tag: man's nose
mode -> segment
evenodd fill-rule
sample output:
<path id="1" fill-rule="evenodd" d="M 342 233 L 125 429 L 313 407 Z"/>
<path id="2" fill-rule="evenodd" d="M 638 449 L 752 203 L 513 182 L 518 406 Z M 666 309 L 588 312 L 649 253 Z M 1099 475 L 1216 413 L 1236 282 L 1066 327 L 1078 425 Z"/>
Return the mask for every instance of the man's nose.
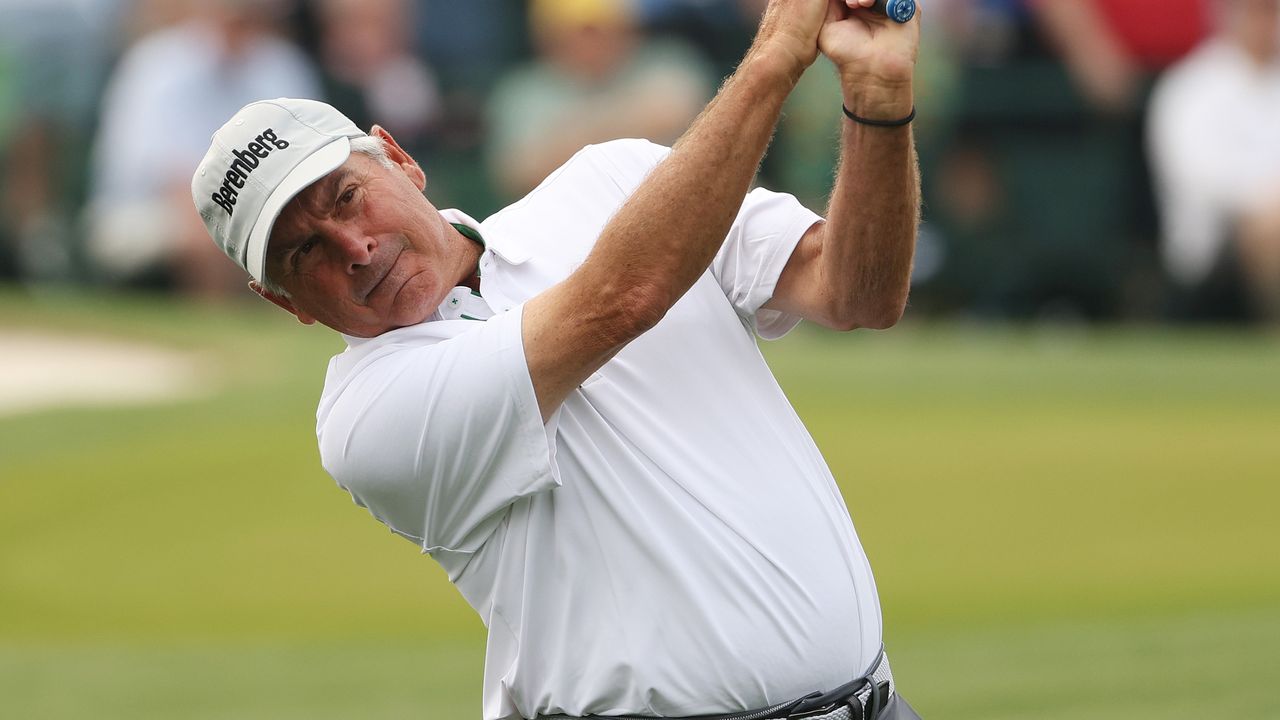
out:
<path id="1" fill-rule="evenodd" d="M 362 268 L 370 264 L 377 248 L 377 241 L 373 236 L 354 230 L 349 229 L 338 233 L 338 245 L 343 263 L 347 272 L 353 274 Z"/>

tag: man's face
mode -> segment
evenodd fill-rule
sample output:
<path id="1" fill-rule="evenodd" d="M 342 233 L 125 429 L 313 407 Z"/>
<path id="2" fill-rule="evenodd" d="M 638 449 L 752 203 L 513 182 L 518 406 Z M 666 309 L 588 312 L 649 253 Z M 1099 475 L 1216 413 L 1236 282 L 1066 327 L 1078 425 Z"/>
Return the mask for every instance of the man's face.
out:
<path id="1" fill-rule="evenodd" d="M 274 224 L 267 251 L 265 274 L 288 293 L 288 298 L 267 297 L 308 323 L 316 321 L 348 335 L 368 337 L 425 320 L 457 283 L 459 269 L 463 266 L 450 250 L 450 228 L 422 193 L 424 179 L 420 170 L 393 142 L 387 144 L 395 168 L 388 168 L 366 155 L 354 152 L 343 165 L 302 192 L 287 205 Z"/>

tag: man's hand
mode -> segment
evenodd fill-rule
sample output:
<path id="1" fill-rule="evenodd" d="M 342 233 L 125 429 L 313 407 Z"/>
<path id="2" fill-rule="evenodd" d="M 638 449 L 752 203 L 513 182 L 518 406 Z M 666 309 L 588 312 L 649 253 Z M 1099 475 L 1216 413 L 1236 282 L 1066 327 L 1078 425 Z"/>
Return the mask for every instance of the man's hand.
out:
<path id="1" fill-rule="evenodd" d="M 842 118 L 841 160 L 825 223 L 817 224 L 806 233 L 790 257 L 766 306 L 833 328 L 847 330 L 859 327 L 884 328 L 897 323 L 906 305 L 919 211 L 920 193 L 911 126 L 872 127 Z M 830 0 L 818 41 L 821 51 L 837 65 L 841 78 L 845 105 L 856 115 L 875 120 L 896 120 L 908 116 L 913 106 L 912 80 L 919 39 L 919 14 L 909 23 L 899 24 L 869 10 L 872 0 Z"/>
<path id="2" fill-rule="evenodd" d="M 747 58 L 764 56 L 775 59 L 796 77 L 816 59 L 818 52 L 818 37 L 829 12 L 828 0 L 770 0 L 764 12 L 754 41 Z"/>
<path id="3" fill-rule="evenodd" d="M 840 75 L 847 107 L 861 116 L 879 119 L 893 119 L 904 116 L 911 111 L 912 80 L 919 47 L 920 29 L 919 14 L 911 21 L 902 25 L 869 10 L 874 0 L 827 0 L 826 13 L 818 38 L 818 47 L 836 66 Z"/>

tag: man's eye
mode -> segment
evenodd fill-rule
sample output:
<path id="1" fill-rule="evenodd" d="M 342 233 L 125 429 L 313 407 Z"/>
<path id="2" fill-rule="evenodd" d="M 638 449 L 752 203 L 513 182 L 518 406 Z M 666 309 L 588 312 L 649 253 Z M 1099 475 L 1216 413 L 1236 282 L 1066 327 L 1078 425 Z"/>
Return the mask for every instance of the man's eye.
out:
<path id="1" fill-rule="evenodd" d="M 297 248 L 296 252 L 300 255 L 306 255 L 316 246 L 316 242 L 313 238 L 305 242 Z"/>
<path id="2" fill-rule="evenodd" d="M 353 201 L 355 189 L 356 188 L 352 187 L 347 190 L 340 196 L 339 201 L 342 204 L 348 204 Z"/>

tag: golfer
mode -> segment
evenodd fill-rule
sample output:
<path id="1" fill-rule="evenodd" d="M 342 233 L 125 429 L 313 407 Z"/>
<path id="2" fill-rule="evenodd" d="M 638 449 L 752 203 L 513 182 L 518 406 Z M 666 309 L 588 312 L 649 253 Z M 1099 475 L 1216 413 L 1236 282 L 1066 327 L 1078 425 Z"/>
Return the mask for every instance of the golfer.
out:
<path id="1" fill-rule="evenodd" d="M 905 306 L 920 199 L 911 128 L 918 20 L 901 26 L 869 11 L 870 0 L 771 0 L 751 48 L 718 94 L 671 150 L 635 139 L 585 147 L 525 198 L 481 222 L 429 203 L 424 170 L 379 126 L 367 135 L 327 104 L 287 99 L 251 103 L 218 131 L 193 180 L 194 199 L 214 240 L 252 276 L 255 291 L 307 324 L 318 322 L 343 334 L 349 348 L 331 360 L 319 408 L 317 429 L 322 464 L 359 505 L 438 561 L 488 627 L 483 718 L 697 717 L 915 718 L 897 691 L 882 646 L 881 612 L 870 567 L 828 467 L 757 350 L 756 337 L 778 338 L 804 319 L 839 330 L 893 326 Z M 839 168 L 825 220 L 783 194 L 749 189 L 787 95 L 820 51 L 837 66 L 844 86 Z"/>

